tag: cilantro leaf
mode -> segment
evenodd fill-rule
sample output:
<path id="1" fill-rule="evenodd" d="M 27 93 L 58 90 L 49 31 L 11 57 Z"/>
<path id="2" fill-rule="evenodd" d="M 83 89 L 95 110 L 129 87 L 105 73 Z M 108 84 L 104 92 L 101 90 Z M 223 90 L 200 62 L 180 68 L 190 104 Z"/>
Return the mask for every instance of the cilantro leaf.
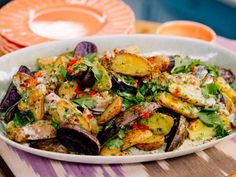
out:
<path id="1" fill-rule="evenodd" d="M 34 116 L 32 111 L 30 110 L 28 111 L 24 114 L 23 114 L 19 112 L 15 113 L 14 116 L 13 120 L 15 128 L 16 127 L 22 127 L 34 121 Z"/>
<path id="2" fill-rule="evenodd" d="M 119 138 L 115 138 L 113 139 L 112 139 L 107 142 L 106 143 L 105 145 L 111 149 L 119 148 L 124 144 L 123 140 L 122 140 Z"/>
<path id="3" fill-rule="evenodd" d="M 198 114 L 199 118 L 203 123 L 209 127 L 214 127 L 216 125 L 221 124 L 221 120 L 219 116 L 220 115 L 214 114 L 216 113 L 212 113 L 201 111 L 203 112 L 199 112 Z"/>
<path id="4" fill-rule="evenodd" d="M 84 97 L 72 100 L 73 102 L 80 106 L 84 108 L 89 108 L 90 109 L 96 106 L 97 102 L 94 100 L 92 100 L 90 96 L 84 96 Z"/>
<path id="5" fill-rule="evenodd" d="M 213 129 L 215 129 L 217 138 L 221 138 L 227 136 L 229 133 L 225 130 L 223 125 L 221 124 L 219 125 L 218 125 Z"/>
<path id="6" fill-rule="evenodd" d="M 58 121 L 54 121 L 54 119 L 51 123 L 51 126 L 55 128 L 57 128 L 59 126 L 59 122 Z"/>

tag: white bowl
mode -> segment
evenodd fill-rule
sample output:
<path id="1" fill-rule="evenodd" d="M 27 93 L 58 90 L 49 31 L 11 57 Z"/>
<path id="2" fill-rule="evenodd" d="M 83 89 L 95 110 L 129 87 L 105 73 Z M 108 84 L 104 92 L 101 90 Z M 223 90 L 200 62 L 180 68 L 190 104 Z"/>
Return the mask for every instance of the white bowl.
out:
<path id="1" fill-rule="evenodd" d="M 124 47 L 132 45 L 136 45 L 140 47 L 143 53 L 150 53 L 152 52 L 173 55 L 175 54 L 186 55 L 199 58 L 205 61 L 225 67 L 231 68 L 234 73 L 236 73 L 236 55 L 225 49 L 218 47 L 218 46 L 197 40 L 177 37 L 166 37 L 155 35 L 119 35 L 117 36 L 111 36 L 91 37 L 44 43 L 42 44 L 26 48 L 6 55 L 0 58 L 0 98 L 2 98 L 10 82 L 12 75 L 16 72 L 20 65 L 26 65 L 35 68 L 35 61 L 37 57 L 42 57 L 58 55 L 69 50 L 73 50 L 77 43 L 83 40 L 87 40 L 93 42 L 98 46 L 98 50 L 101 51 L 112 49 L 118 47 Z M 113 156 L 109 157 L 103 156 L 74 155 L 70 154 L 64 154 L 39 150 L 22 145 L 8 139 L 5 134 L 2 126 L 0 126 L 0 139 L 14 147 L 33 154 L 45 157 L 64 161 L 88 163 L 93 164 L 99 164 L 130 163 L 166 159 L 184 155 L 200 151 L 213 146 L 217 143 L 223 140 L 231 137 L 235 135 L 235 133 L 221 139 L 197 146 L 178 150 L 172 152 L 141 155 L 129 156 Z"/>

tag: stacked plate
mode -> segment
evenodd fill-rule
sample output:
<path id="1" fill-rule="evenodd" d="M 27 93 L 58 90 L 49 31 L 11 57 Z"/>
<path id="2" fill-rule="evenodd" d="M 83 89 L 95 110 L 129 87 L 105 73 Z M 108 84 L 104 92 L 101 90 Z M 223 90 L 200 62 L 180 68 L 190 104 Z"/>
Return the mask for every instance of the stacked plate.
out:
<path id="1" fill-rule="evenodd" d="M 25 47 L 43 42 L 54 40 L 59 40 L 78 37 L 82 36 L 95 35 L 122 34 L 128 34 L 133 32 L 135 19 L 133 11 L 125 3 L 120 0 L 29 0 L 14 0 L 3 7 L 0 11 L 1 47 L 0 50 L 6 53 Z"/>

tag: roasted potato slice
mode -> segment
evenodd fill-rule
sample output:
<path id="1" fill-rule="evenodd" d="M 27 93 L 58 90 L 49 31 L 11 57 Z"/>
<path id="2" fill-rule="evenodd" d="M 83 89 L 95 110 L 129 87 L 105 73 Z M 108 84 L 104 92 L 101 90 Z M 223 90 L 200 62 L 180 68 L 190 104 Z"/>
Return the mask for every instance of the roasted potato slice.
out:
<path id="1" fill-rule="evenodd" d="M 29 110 L 29 106 L 27 101 L 21 99 L 18 103 L 17 106 L 20 111 L 25 112 Z"/>
<path id="2" fill-rule="evenodd" d="M 121 153 L 121 148 L 111 148 L 104 146 L 103 147 L 100 152 L 100 155 L 105 156 L 114 156 L 120 153 Z"/>
<path id="3" fill-rule="evenodd" d="M 97 69 L 101 74 L 100 78 L 96 77 L 96 73 L 95 75 L 96 79 L 97 79 L 93 87 L 93 90 L 98 91 L 104 91 L 108 90 L 112 87 L 112 83 L 111 78 L 108 73 L 106 69 L 97 61 L 94 61 L 94 65 L 95 64 Z"/>
<path id="4" fill-rule="evenodd" d="M 6 131 L 10 139 L 11 139 L 17 142 L 24 142 L 28 140 L 36 140 L 54 138 L 56 135 L 56 129 L 51 125 L 51 121 L 45 120 L 40 120 L 36 121 L 31 124 L 26 125 L 26 126 L 16 128 L 14 127 L 14 123 L 13 121 L 9 122 L 6 128 Z"/>
<path id="5" fill-rule="evenodd" d="M 118 53 L 112 60 L 111 69 L 116 72 L 121 74 L 133 76 L 140 77 L 146 76 L 151 74 L 152 68 L 149 62 L 144 58 L 140 56 L 134 55 L 136 54 L 126 53 Z"/>
<path id="6" fill-rule="evenodd" d="M 56 103 L 56 110 L 58 114 L 58 117 L 53 117 L 57 119 L 55 120 L 61 123 L 67 122 L 71 124 L 75 124 L 78 125 L 83 128 L 89 131 L 91 131 L 91 128 L 90 123 L 88 118 L 84 117 L 80 111 L 69 101 L 65 99 L 61 99 L 57 102 Z"/>
<path id="7" fill-rule="evenodd" d="M 76 93 L 75 91 L 77 87 L 78 89 L 78 83 L 74 80 L 72 81 L 67 81 L 62 84 L 58 90 L 58 95 L 62 98 L 69 100 L 74 98 L 76 97 Z"/>
<path id="8" fill-rule="evenodd" d="M 220 91 L 220 92 L 225 94 L 232 100 L 235 105 L 236 101 L 236 93 L 230 86 L 222 77 L 219 77 L 214 80 L 215 82 L 215 84 Z"/>
<path id="9" fill-rule="evenodd" d="M 170 61 L 169 57 L 165 56 L 157 55 L 158 56 L 154 56 L 146 58 L 150 63 L 152 67 L 152 74 L 154 77 L 161 72 L 163 72 L 167 70 L 170 63 Z"/>
<path id="10" fill-rule="evenodd" d="M 116 97 L 112 103 L 106 108 L 105 112 L 103 112 L 103 114 L 98 118 L 98 122 L 99 124 L 103 124 L 107 122 L 117 115 L 118 114 L 119 114 L 122 108 L 122 98 L 120 97 Z"/>
<path id="11" fill-rule="evenodd" d="M 152 135 L 152 136 L 146 139 L 141 143 L 135 145 L 137 148 L 145 151 L 150 151 L 155 150 L 161 147 L 164 143 L 164 141 L 165 139 L 163 135 Z"/>
<path id="12" fill-rule="evenodd" d="M 209 127 L 202 123 L 200 119 L 196 119 L 191 121 L 187 130 L 188 130 L 189 136 L 188 136 L 190 140 L 194 141 L 198 141 L 206 139 L 210 139 L 216 136 L 216 131 L 215 133 L 214 127 Z"/>
<path id="13" fill-rule="evenodd" d="M 56 60 L 54 64 L 54 71 L 56 75 L 59 82 L 60 83 L 64 82 L 65 78 L 64 77 L 61 73 L 62 68 L 63 66 L 66 70 L 67 66 L 67 61 L 66 61 L 64 56 L 59 56 Z"/>
<path id="14" fill-rule="evenodd" d="M 131 130 L 127 133 L 123 139 L 124 145 L 123 143 L 122 150 L 125 150 L 137 144 L 144 142 L 144 140 L 152 136 L 154 134 L 149 130 L 133 129 Z"/>
<path id="15" fill-rule="evenodd" d="M 53 71 L 55 59 L 57 58 L 53 57 L 45 57 L 43 58 L 38 58 L 36 61 L 37 65 L 42 69 L 44 70 L 49 74 Z"/>
<path id="16" fill-rule="evenodd" d="M 212 98 L 210 98 L 208 99 L 204 97 L 201 91 L 201 88 L 190 84 L 184 84 L 180 85 L 175 83 L 170 83 L 168 87 L 169 92 L 175 96 L 181 98 L 187 102 L 193 104 L 197 106 L 211 106 L 215 104 L 215 100 Z"/>
<path id="17" fill-rule="evenodd" d="M 144 125 L 149 127 L 151 131 L 155 134 L 162 135 L 167 135 L 170 131 L 172 127 L 174 124 L 174 119 L 170 116 L 165 114 L 159 113 L 154 113 L 154 114 L 147 118 L 143 119 L 140 120 L 140 123 Z"/>
<path id="18" fill-rule="evenodd" d="M 222 93 L 226 106 L 226 108 L 230 114 L 233 114 L 235 111 L 235 109 L 233 101 L 224 93 Z"/>
<path id="19" fill-rule="evenodd" d="M 198 118 L 197 113 L 200 111 L 193 105 L 183 101 L 179 98 L 174 96 L 171 94 L 167 92 L 162 92 L 156 96 L 155 100 L 163 106 L 172 110 L 189 118 Z"/>
<path id="20" fill-rule="evenodd" d="M 97 134 L 99 131 L 100 130 L 98 124 L 97 120 L 90 111 L 89 109 L 84 109 L 83 112 L 83 116 L 89 119 L 90 124 L 91 128 L 91 133 L 95 135 L 97 135 Z"/>
<path id="21" fill-rule="evenodd" d="M 27 93 L 28 91 L 36 86 L 36 80 L 31 76 L 25 73 L 19 72 L 13 76 L 13 83 L 16 87 L 18 92 L 21 96 Z"/>
<path id="22" fill-rule="evenodd" d="M 44 115 L 44 103 L 45 97 L 44 93 L 41 89 L 35 88 L 37 89 L 34 89 L 30 92 L 28 100 L 29 109 L 31 109 L 34 115 L 35 120 L 39 120 L 43 119 Z"/>

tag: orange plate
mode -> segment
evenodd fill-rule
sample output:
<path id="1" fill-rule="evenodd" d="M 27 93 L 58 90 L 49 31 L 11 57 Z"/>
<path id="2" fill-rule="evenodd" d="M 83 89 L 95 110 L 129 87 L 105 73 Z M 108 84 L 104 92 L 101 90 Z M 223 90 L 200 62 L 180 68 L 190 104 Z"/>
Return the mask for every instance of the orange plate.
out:
<path id="1" fill-rule="evenodd" d="M 210 42 L 214 42 L 216 39 L 216 35 L 214 31 L 210 28 L 207 26 L 200 23 L 195 22 L 191 21 L 171 21 L 164 23 L 159 26 L 156 33 L 162 35 L 170 35 L 187 37 L 194 38 Z"/>
<path id="2" fill-rule="evenodd" d="M 124 3 L 120 0 L 29 0 L 16 0 L 9 3 L 0 10 L 0 24 L 1 34 L 10 41 L 23 46 L 27 46 L 47 41 L 58 39 L 75 38 L 75 37 L 91 35 L 120 34 L 128 34 L 133 27 L 135 19 L 132 10 Z"/>

